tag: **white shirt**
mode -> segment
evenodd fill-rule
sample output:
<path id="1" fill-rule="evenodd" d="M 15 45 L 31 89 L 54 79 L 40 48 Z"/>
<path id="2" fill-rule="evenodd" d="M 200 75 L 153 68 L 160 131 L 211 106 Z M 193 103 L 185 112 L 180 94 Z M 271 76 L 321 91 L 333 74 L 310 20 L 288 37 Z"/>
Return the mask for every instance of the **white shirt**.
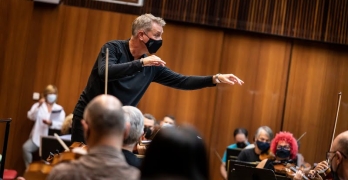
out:
<path id="1" fill-rule="evenodd" d="M 57 129 L 60 130 L 65 117 L 65 112 L 63 108 L 59 105 L 55 103 L 52 106 L 52 111 L 48 113 L 48 110 L 46 102 L 43 102 L 39 108 L 39 104 L 37 101 L 31 108 L 27 113 L 27 117 L 31 120 L 35 121 L 35 123 L 31 132 L 30 136 L 32 140 L 36 146 L 40 147 L 40 140 L 41 136 L 47 136 L 48 134 L 49 128 L 53 129 Z M 52 121 L 52 125 L 50 126 L 46 124 L 43 123 L 43 120 L 48 120 Z"/>

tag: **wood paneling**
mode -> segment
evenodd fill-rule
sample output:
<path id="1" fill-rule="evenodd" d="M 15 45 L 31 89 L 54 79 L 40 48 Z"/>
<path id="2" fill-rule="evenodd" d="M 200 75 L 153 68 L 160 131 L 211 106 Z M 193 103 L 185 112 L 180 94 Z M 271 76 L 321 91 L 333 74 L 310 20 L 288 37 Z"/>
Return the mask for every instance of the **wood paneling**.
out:
<path id="1" fill-rule="evenodd" d="M 171 114 L 177 117 L 179 124 L 191 123 L 200 131 L 209 151 L 212 179 L 219 179 L 219 161 L 212 150 L 216 149 L 221 156 L 226 146 L 233 142 L 232 132 L 234 128 L 241 126 L 249 129 L 251 142 L 257 126 L 268 125 L 276 132 L 283 130 L 292 131 L 297 138 L 304 132 L 308 132 L 301 142 L 301 150 L 307 161 L 313 163 L 324 159 L 331 135 L 337 100 L 337 93 L 341 90 L 343 94 L 337 134 L 348 128 L 347 115 L 348 89 L 347 75 L 348 61 L 347 46 L 336 46 L 298 41 L 282 38 L 209 28 L 172 22 L 168 21 L 168 24 L 164 27 L 163 44 L 157 55 L 167 62 L 167 66 L 177 72 L 189 75 L 211 75 L 217 73 L 233 73 L 246 82 L 243 86 L 234 86 L 220 85 L 216 87 L 192 91 L 181 91 L 155 84 L 151 85 L 138 106 L 145 113 L 152 113 L 158 119 L 162 119 L 164 115 Z M 58 100 L 67 113 L 71 113 L 81 92 L 85 86 L 92 67 L 102 45 L 109 40 L 130 38 L 132 21 L 137 16 L 63 5 L 50 6 L 25 0 L 0 1 L 0 93 L 0 117 L 13 117 L 7 157 L 6 168 L 14 168 L 22 175 L 24 168 L 22 157 L 22 145 L 29 135 L 33 122 L 26 119 L 26 113 L 34 102 L 31 98 L 33 92 L 41 92 L 46 85 L 50 83 L 57 85 L 59 92 Z M 198 6 L 186 6 L 178 4 L 186 9 L 205 8 Z M 192 17 L 186 13 L 185 18 L 197 20 L 204 17 Z M 211 9 L 199 13 L 215 14 Z M 4 137 L 0 132 L 0 144 Z M 333 17 L 335 12 L 327 12 Z"/>
<path id="2" fill-rule="evenodd" d="M 227 146 L 234 142 L 233 132 L 235 128 L 242 127 L 246 128 L 249 132 L 249 142 L 253 142 L 253 137 L 255 132 L 258 127 L 266 125 L 270 127 L 274 132 L 278 132 L 281 128 L 281 124 L 287 80 L 291 44 L 287 41 L 275 38 L 268 37 L 261 37 L 239 34 L 230 34 L 226 33 L 224 37 L 224 42 L 220 70 L 221 73 L 234 73 L 246 83 L 242 86 L 236 85 L 232 87 L 225 85 L 218 85 L 218 89 L 212 131 L 212 139 L 211 148 L 216 150 L 222 156 Z M 211 171 L 216 179 L 219 175 L 219 168 L 220 161 L 212 151 L 210 154 Z"/>
<path id="3" fill-rule="evenodd" d="M 288 90 L 286 102 L 283 130 L 292 131 L 295 135 L 307 132 L 306 136 L 301 140 L 300 152 L 304 155 L 306 161 L 313 163 L 323 161 L 326 157 L 325 152 L 329 150 L 333 129 L 336 114 L 336 110 L 339 92 L 343 93 L 339 116 L 337 126 L 336 135 L 348 129 L 348 124 L 347 120 L 348 116 L 347 106 L 348 96 L 348 56 L 347 47 L 341 47 L 318 44 L 312 44 L 297 42 L 294 45 L 290 70 Z"/>
<path id="4" fill-rule="evenodd" d="M 146 0 L 143 7 L 134 7 L 105 2 L 101 2 L 90 0 L 65 0 L 64 4 L 97 9 L 135 14 L 148 13 L 152 13 L 165 19 L 170 20 L 234 29 L 291 37 L 319 41 L 330 42 L 340 44 L 348 44 L 348 1 L 344 0 L 317 0 L 313 1 L 297 0 L 207 0 L 203 1 L 197 0 L 177 0 L 173 1 L 167 0 Z"/>

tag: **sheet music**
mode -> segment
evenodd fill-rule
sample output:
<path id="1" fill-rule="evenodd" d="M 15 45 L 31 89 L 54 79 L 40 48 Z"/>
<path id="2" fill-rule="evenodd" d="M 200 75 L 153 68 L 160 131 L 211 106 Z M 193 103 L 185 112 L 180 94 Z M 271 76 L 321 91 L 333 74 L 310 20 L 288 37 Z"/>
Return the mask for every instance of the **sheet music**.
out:
<path id="1" fill-rule="evenodd" d="M 52 110 L 50 117 L 50 120 L 53 121 L 59 121 L 60 119 L 60 114 L 62 110 Z"/>

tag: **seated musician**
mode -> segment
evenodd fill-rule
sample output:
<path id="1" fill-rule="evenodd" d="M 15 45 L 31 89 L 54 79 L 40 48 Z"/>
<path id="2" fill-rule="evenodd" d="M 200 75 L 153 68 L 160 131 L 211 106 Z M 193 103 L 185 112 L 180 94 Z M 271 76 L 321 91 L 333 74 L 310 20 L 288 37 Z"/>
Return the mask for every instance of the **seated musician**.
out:
<path id="1" fill-rule="evenodd" d="M 236 143 L 232 144 L 227 147 L 229 149 L 244 149 L 248 144 L 249 146 L 248 137 L 248 131 L 244 128 L 236 128 L 234 131 L 233 136 L 234 134 L 234 139 Z M 223 163 L 221 164 L 220 169 L 221 176 L 225 179 L 227 179 L 226 165 L 227 157 L 227 153 L 225 149 L 225 151 L 222 160 Z"/>
<path id="2" fill-rule="evenodd" d="M 299 175 L 295 178 L 296 172 L 292 171 L 291 168 L 292 168 L 296 171 L 297 171 L 296 167 L 296 160 L 298 149 L 298 144 L 296 139 L 294 138 L 292 133 L 286 132 L 279 132 L 272 141 L 270 151 L 275 155 L 275 159 L 266 159 L 260 162 L 257 166 L 257 168 L 262 168 L 269 169 L 273 170 L 276 174 L 280 174 L 288 177 L 292 179 L 296 179 L 297 178 L 302 179 L 302 176 L 299 176 Z M 309 171 L 309 169 L 302 169 L 304 170 Z"/>
<path id="3" fill-rule="evenodd" d="M 250 149 L 243 149 L 239 155 L 237 159 L 237 160 L 241 161 L 250 162 L 258 162 L 262 160 L 264 159 L 262 158 L 267 158 L 273 155 L 269 153 L 270 145 L 271 140 L 272 142 L 273 136 L 273 131 L 267 126 L 262 126 L 257 129 L 255 136 L 255 147 Z"/>
<path id="4" fill-rule="evenodd" d="M 124 156 L 121 150 L 125 134 L 129 127 L 126 126 L 124 115 L 121 102 L 113 96 L 107 95 L 99 95 L 88 104 L 84 112 L 84 118 L 81 122 L 83 126 L 85 139 L 88 146 L 88 154 L 83 156 L 76 160 L 66 162 L 62 162 L 54 166 L 47 179 L 50 180 L 77 179 L 123 179 L 132 180 L 138 179 L 140 174 L 138 169 L 127 164 Z"/>
<path id="5" fill-rule="evenodd" d="M 128 164 L 137 168 L 140 168 L 141 162 L 139 158 L 134 154 L 133 155 L 133 150 L 136 144 L 142 136 L 144 127 L 144 117 L 142 113 L 138 108 L 131 106 L 124 106 L 122 107 L 125 113 L 125 119 L 129 124 L 130 122 L 130 128 L 129 135 L 124 139 L 123 144 L 122 151 L 125 157 Z"/>
<path id="6" fill-rule="evenodd" d="M 319 163 L 318 164 L 312 171 L 311 169 L 307 175 L 310 179 L 316 179 L 323 180 L 321 179 L 328 180 L 326 179 L 339 180 L 348 180 L 348 131 L 346 131 L 341 133 L 333 140 L 332 146 L 329 152 L 327 152 L 327 161 L 323 161 Z M 300 170 L 295 176 L 304 174 Z"/>

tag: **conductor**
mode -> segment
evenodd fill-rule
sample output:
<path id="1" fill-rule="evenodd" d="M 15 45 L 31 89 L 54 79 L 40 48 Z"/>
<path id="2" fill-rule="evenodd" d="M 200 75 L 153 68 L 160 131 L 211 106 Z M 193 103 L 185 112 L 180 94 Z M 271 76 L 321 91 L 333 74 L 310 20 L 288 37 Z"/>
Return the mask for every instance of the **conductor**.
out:
<path id="1" fill-rule="evenodd" d="M 143 14 L 135 19 L 132 24 L 132 35 L 130 39 L 126 40 L 112 40 L 103 45 L 93 67 L 86 86 L 81 94 L 73 112 L 72 137 L 72 142 L 76 141 L 85 142 L 83 134 L 83 129 L 81 125 L 81 121 L 85 107 L 94 97 L 104 93 L 105 89 L 104 82 L 105 71 L 108 77 L 107 90 L 108 94 L 115 96 L 121 101 L 123 105 L 127 105 L 136 106 L 152 81 L 160 84 L 174 88 L 186 90 L 191 90 L 214 86 L 218 83 L 224 83 L 232 85 L 236 83 L 241 85 L 245 83 L 233 74 L 218 74 L 211 76 L 187 76 L 174 72 L 165 66 L 166 62 L 156 55 L 151 55 L 147 56 L 146 54 L 155 54 L 162 44 L 162 38 L 163 28 L 166 23 L 162 18 L 153 16 L 152 14 Z M 107 59 L 106 54 L 107 48 L 110 53 Z M 106 59 L 109 61 L 106 63 Z"/>

